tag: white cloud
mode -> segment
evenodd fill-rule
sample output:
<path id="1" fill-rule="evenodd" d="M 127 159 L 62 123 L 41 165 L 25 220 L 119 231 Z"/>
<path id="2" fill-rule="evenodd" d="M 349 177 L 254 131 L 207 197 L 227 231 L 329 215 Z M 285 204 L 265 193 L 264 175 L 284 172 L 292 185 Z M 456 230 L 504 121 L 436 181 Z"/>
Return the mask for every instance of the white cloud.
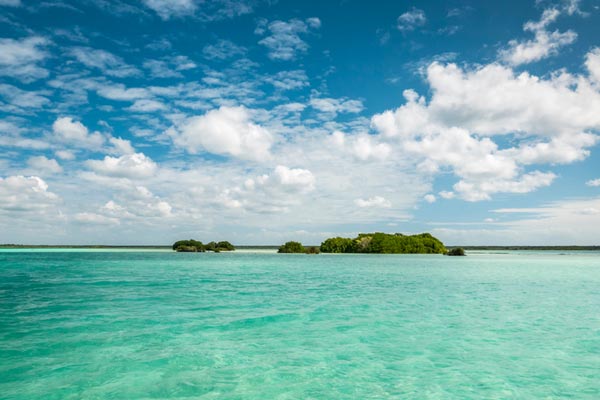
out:
<path id="1" fill-rule="evenodd" d="M 305 169 L 295 168 L 291 168 L 280 165 L 275 168 L 273 175 L 270 179 L 274 179 L 276 183 L 287 190 L 304 193 L 314 190 L 315 178 L 311 171 Z"/>
<path id="2" fill-rule="evenodd" d="M 196 63 L 195 63 L 186 56 L 179 55 L 174 57 L 168 57 L 158 60 L 146 60 L 143 64 L 144 67 L 150 71 L 150 75 L 155 78 L 179 78 L 184 77 L 180 71 L 183 71 L 193 69 L 197 67 Z"/>
<path id="3" fill-rule="evenodd" d="M 468 245 L 484 245 L 492 243 L 499 245 L 563 245 L 567 244 L 582 245 L 596 245 L 597 228 L 600 224 L 600 198 L 595 198 L 559 201 L 536 207 L 512 209 L 497 209 L 492 211 L 498 214 L 509 216 L 517 216 L 516 220 L 501 222 L 504 218 L 494 222 L 494 229 L 433 229 L 432 233 L 446 243 Z M 520 213 L 524 216 L 519 218 Z"/>
<path id="4" fill-rule="evenodd" d="M 43 49 L 50 43 L 48 39 L 38 36 L 31 36 L 31 37 L 20 39 L 0 38 L 0 76 L 10 76 L 27 83 L 43 78 L 48 77 L 48 71 L 38 65 L 40 63 L 48 57 L 48 53 Z"/>
<path id="5" fill-rule="evenodd" d="M 441 191 L 438 193 L 442 198 L 447 199 L 452 199 L 455 197 L 455 193 L 450 191 Z"/>
<path id="6" fill-rule="evenodd" d="M 300 37 L 300 34 L 307 34 L 313 29 L 318 29 L 321 21 L 317 18 L 309 18 L 305 21 L 297 19 L 292 19 L 286 22 L 279 20 L 273 21 L 267 25 L 263 22 L 266 28 L 260 25 L 255 32 L 262 35 L 267 29 L 271 34 L 258 42 L 269 49 L 268 57 L 274 60 L 294 60 L 299 54 L 306 53 L 309 47 L 307 43 Z"/>
<path id="7" fill-rule="evenodd" d="M 293 70 L 291 71 L 281 71 L 275 74 L 271 75 L 266 78 L 266 81 L 273 85 L 276 89 L 285 90 L 294 90 L 309 86 L 308 78 L 304 70 Z"/>
<path id="8" fill-rule="evenodd" d="M 0 178 L 0 212 L 8 212 L 8 216 L 15 215 L 11 213 L 30 212 L 41 212 L 49 208 L 54 206 L 59 199 L 57 195 L 49 191 L 47 183 L 39 177 L 35 176 L 10 176 L 5 178 Z"/>
<path id="9" fill-rule="evenodd" d="M 105 138 L 98 132 L 90 133 L 88 129 L 80 121 L 74 121 L 72 117 L 58 117 L 52 125 L 54 138 L 59 141 L 68 145 L 96 150 L 100 148 L 104 144 Z"/>
<path id="10" fill-rule="evenodd" d="M 62 160 L 68 160 L 66 161 L 73 160 L 76 158 L 74 153 L 72 151 L 68 150 L 59 150 L 55 152 L 55 155 Z"/>
<path id="11" fill-rule="evenodd" d="M 556 177 L 554 173 L 545 173 L 538 171 L 526 174 L 512 180 L 504 179 L 506 180 L 480 181 L 470 181 L 462 180 L 455 184 L 453 188 L 456 192 L 460 194 L 462 198 L 468 201 L 478 201 L 491 199 L 491 195 L 498 193 L 526 193 L 534 191 L 542 187 L 549 186 Z"/>
<path id="12" fill-rule="evenodd" d="M 262 214 L 267 213 L 287 213 L 291 207 L 300 206 L 304 197 L 315 190 L 316 179 L 310 170 L 299 168 L 290 168 L 279 164 L 270 174 L 264 174 L 254 178 L 249 178 L 244 181 L 243 185 L 231 187 L 222 191 L 216 200 L 221 204 L 230 209 Z"/>
<path id="13" fill-rule="evenodd" d="M 426 202 L 430 203 L 434 203 L 437 199 L 436 199 L 435 195 L 431 194 L 428 194 L 423 197 L 423 198 Z"/>
<path id="14" fill-rule="evenodd" d="M 151 112 L 162 111 L 169 109 L 165 104 L 161 102 L 156 100 L 146 99 L 140 99 L 133 102 L 135 103 L 126 109 L 130 111 L 145 113 Z"/>
<path id="15" fill-rule="evenodd" d="M 585 64 L 591 78 L 591 79 L 595 84 L 600 85 L 600 48 L 596 47 L 589 52 L 586 56 Z"/>
<path id="16" fill-rule="evenodd" d="M 131 154 L 127 154 L 117 157 L 105 156 L 104 160 L 90 160 L 86 161 L 86 165 L 95 172 L 101 175 L 105 175 L 111 177 L 136 179 L 141 178 L 148 178 L 153 176 L 156 172 L 158 168 L 157 164 L 143 153 L 135 153 Z"/>
<path id="17" fill-rule="evenodd" d="M 534 62 L 558 54 L 559 49 L 574 42 L 577 38 L 577 34 L 570 30 L 564 32 L 554 31 L 551 32 L 547 30 L 548 26 L 556 20 L 561 13 L 557 8 L 545 9 L 539 22 L 530 21 L 525 24 L 523 29 L 534 34 L 534 39 L 525 41 L 511 40 L 507 48 L 500 50 L 499 55 L 502 60 L 512 65 L 519 65 Z"/>
<path id="18" fill-rule="evenodd" d="M 174 144 L 193 154 L 203 150 L 216 154 L 229 155 L 245 159 L 256 160 L 264 160 L 270 158 L 270 148 L 273 142 L 273 137 L 269 131 L 263 127 L 252 122 L 250 110 L 243 107 L 227 107 L 223 106 L 218 109 L 212 110 L 203 115 L 186 119 L 179 127 L 170 129 L 167 133 L 172 139 Z"/>
<path id="19" fill-rule="evenodd" d="M 25 130 L 13 121 L 5 120 L 0 120 L 0 146 L 14 147 L 38 150 L 48 149 L 51 145 L 48 141 L 41 138 L 30 138 L 23 135 Z"/>
<path id="20" fill-rule="evenodd" d="M 120 223 L 119 219 L 102 215 L 95 213 L 84 212 L 75 214 L 74 219 L 76 222 L 84 224 L 105 225 L 119 225 Z"/>
<path id="21" fill-rule="evenodd" d="M 337 99 L 335 98 L 324 98 L 312 97 L 309 103 L 313 108 L 325 114 L 327 118 L 335 117 L 339 113 L 360 113 L 364 108 L 361 100 L 351 100 L 344 98 Z"/>
<path id="22" fill-rule="evenodd" d="M 39 175 L 52 174 L 60 173 L 64 170 L 62 168 L 55 159 L 49 159 L 44 156 L 32 156 L 27 161 L 27 165 Z"/>
<path id="23" fill-rule="evenodd" d="M 142 0 L 145 5 L 157 13 L 163 20 L 167 20 L 173 17 L 180 17 L 189 15 L 193 15 L 197 8 L 196 2 L 193 0 Z"/>
<path id="24" fill-rule="evenodd" d="M 232 58 L 238 56 L 242 56 L 246 53 L 246 49 L 228 40 L 221 39 L 215 43 L 206 45 L 203 49 L 203 54 L 205 58 L 210 59 L 224 60 Z"/>
<path id="25" fill-rule="evenodd" d="M 329 142 L 337 149 L 345 151 L 351 154 L 359 160 L 363 161 L 372 160 L 384 160 L 391 154 L 391 146 L 386 143 L 377 142 L 379 138 L 372 135 L 363 134 L 353 135 L 345 135 L 339 131 L 335 131 L 331 136 Z"/>
<path id="26" fill-rule="evenodd" d="M 391 208 L 391 202 L 383 197 L 379 196 L 375 196 L 367 199 L 357 199 L 353 202 L 359 207 L 364 208 Z"/>
<path id="27" fill-rule="evenodd" d="M 153 194 L 149 189 L 144 186 L 130 186 L 118 193 L 117 201 L 113 200 L 107 202 L 97 211 L 101 215 L 119 220 L 119 221 L 152 218 L 168 218 L 173 216 L 173 208 L 168 202 Z"/>
<path id="28" fill-rule="evenodd" d="M 122 58 L 104 50 L 89 48 L 91 47 L 75 47 L 70 49 L 69 53 L 81 63 L 88 67 L 100 69 L 106 75 L 118 77 L 128 77 L 140 75 L 141 73 L 138 69 L 125 63 Z"/>
<path id="29" fill-rule="evenodd" d="M 144 88 L 127 88 L 121 84 L 117 84 L 113 85 L 107 86 L 102 86 L 98 87 L 97 93 L 101 96 L 111 100 L 128 101 L 147 98 L 151 96 L 150 92 Z"/>
<path id="30" fill-rule="evenodd" d="M 596 187 L 600 187 L 600 178 L 596 179 L 595 179 L 587 181 L 586 184 L 587 186 Z"/>
<path id="31" fill-rule="evenodd" d="M 449 168 L 461 179 L 454 188 L 457 194 L 470 201 L 487 199 L 494 193 L 524 193 L 550 184 L 555 177 L 553 173 L 536 171 L 526 173 L 525 166 L 548 164 L 566 164 L 585 159 L 589 154 L 589 148 L 595 145 L 599 138 L 591 132 L 600 128 L 600 115 L 594 111 L 600 107 L 600 94 L 585 76 L 574 76 L 563 72 L 544 79 L 525 73 L 517 75 L 509 68 L 493 64 L 470 70 L 463 70 L 453 64 L 443 65 L 434 62 L 427 70 L 427 80 L 433 93 L 429 102 L 410 89 L 404 92 L 407 103 L 395 110 L 374 115 L 371 125 L 385 137 L 396 140 L 402 148 L 421 157 L 419 167 L 423 171 L 437 172 L 441 168 Z M 499 147 L 494 140 L 495 135 L 514 136 L 515 147 Z"/>
<path id="32" fill-rule="evenodd" d="M 40 109 L 50 104 L 50 100 L 45 96 L 49 94 L 44 91 L 26 91 L 9 84 L 0 84 L 0 96 L 4 98 L 9 107 L 0 105 L 0 107 L 5 108 L 5 111 L 16 113 L 23 113 L 23 110 Z"/>
<path id="33" fill-rule="evenodd" d="M 425 13 L 423 10 L 414 7 L 410 10 L 400 15 L 397 19 L 397 26 L 398 30 L 405 32 L 412 31 L 417 27 L 424 26 L 427 20 Z"/>
<path id="34" fill-rule="evenodd" d="M 120 138 L 110 137 L 109 141 L 112 146 L 112 151 L 117 154 L 122 155 L 131 154 L 135 153 L 135 150 L 131 144 L 132 143 L 128 140 Z"/>
<path id="35" fill-rule="evenodd" d="M 18 7 L 22 5 L 20 0 L 0 0 L 0 6 Z"/>
<path id="36" fill-rule="evenodd" d="M 373 137 L 369 135 L 359 135 L 354 142 L 352 146 L 354 154 L 361 160 L 378 159 L 380 160 L 388 157 L 391 151 L 391 147 L 385 143 L 377 143 Z"/>

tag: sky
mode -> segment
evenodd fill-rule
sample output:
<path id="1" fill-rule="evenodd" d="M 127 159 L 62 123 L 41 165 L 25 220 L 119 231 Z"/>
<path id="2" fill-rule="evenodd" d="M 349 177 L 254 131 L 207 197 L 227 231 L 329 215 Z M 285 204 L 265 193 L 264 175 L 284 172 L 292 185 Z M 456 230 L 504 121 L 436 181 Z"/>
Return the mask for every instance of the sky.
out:
<path id="1" fill-rule="evenodd" d="M 0 0 L 0 243 L 53 244 L 169 244 L 179 239 L 228 240 L 235 244 L 279 244 L 291 239 L 314 245 L 331 236 L 355 237 L 358 232 L 431 233 L 449 245 L 600 245 L 600 0 L 423 1 L 349 0 L 311 1 L 259 0 L 101 0 L 59 1 Z"/>

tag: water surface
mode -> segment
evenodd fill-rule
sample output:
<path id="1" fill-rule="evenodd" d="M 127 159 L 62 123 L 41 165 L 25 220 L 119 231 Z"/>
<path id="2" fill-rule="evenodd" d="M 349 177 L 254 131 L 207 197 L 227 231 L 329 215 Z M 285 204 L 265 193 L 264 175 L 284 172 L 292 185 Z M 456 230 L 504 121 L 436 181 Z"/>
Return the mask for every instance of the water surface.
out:
<path id="1" fill-rule="evenodd" d="M 161 251 L 44 251 L 0 251 L 0 399 L 369 399 L 408 398 L 449 399 L 508 398 L 529 399 L 600 399 L 600 256 L 594 252 L 509 252 L 502 254 L 471 253 L 467 258 L 423 255 L 280 255 L 269 252 L 203 253 L 176 253 Z"/>

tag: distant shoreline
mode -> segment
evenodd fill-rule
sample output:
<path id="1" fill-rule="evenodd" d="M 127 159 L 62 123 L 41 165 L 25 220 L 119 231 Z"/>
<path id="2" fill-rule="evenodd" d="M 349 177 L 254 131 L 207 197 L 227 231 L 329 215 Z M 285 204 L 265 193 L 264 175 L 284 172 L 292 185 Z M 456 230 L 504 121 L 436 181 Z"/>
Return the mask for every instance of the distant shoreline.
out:
<path id="1" fill-rule="evenodd" d="M 142 249 L 162 250 L 171 249 L 170 245 L 36 245 L 14 244 L 0 244 L 0 249 L 42 249 L 46 248 L 51 249 Z M 551 251 L 557 251 L 566 250 L 575 251 L 579 250 L 584 251 L 600 251 L 600 245 L 596 246 L 582 246 L 568 245 L 566 246 L 447 246 L 448 249 L 459 247 L 469 250 L 480 250 L 484 251 L 495 250 L 523 250 L 542 251 L 546 250 Z M 240 250 L 251 249 L 276 250 L 280 247 L 276 245 L 239 245 L 235 247 Z"/>

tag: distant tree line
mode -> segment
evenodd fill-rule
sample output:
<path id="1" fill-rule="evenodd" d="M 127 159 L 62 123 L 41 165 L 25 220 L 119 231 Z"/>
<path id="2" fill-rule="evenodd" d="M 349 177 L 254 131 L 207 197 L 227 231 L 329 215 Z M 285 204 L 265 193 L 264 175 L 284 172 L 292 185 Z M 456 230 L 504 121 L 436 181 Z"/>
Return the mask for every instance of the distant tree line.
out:
<path id="1" fill-rule="evenodd" d="M 212 241 L 206 244 L 196 240 L 190 239 L 188 240 L 181 240 L 176 242 L 172 245 L 172 249 L 178 252 L 200 252 L 211 251 L 215 252 L 228 251 L 232 251 L 236 249 L 231 243 L 227 241 L 223 241 L 217 242 Z"/>

